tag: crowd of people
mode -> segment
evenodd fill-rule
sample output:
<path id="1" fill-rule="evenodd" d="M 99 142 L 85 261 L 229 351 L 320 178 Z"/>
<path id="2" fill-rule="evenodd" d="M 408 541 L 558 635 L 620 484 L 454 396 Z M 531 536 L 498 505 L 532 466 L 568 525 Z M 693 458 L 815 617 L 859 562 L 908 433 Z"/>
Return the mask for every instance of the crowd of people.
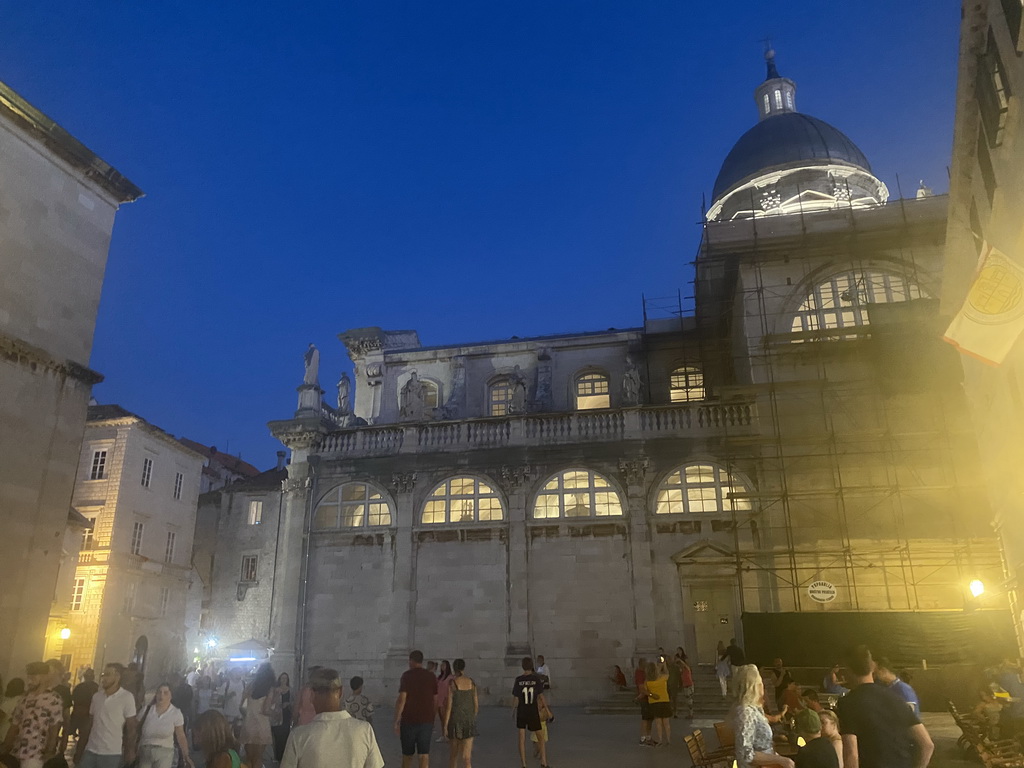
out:
<path id="1" fill-rule="evenodd" d="M 655 747 L 671 743 L 671 719 L 678 717 L 678 712 L 685 708 L 687 719 L 694 718 L 694 688 L 693 673 L 686 654 L 682 647 L 677 647 L 673 656 L 668 657 L 663 648 L 659 648 L 655 659 L 638 658 L 634 674 L 634 684 L 641 714 L 641 745 Z"/>

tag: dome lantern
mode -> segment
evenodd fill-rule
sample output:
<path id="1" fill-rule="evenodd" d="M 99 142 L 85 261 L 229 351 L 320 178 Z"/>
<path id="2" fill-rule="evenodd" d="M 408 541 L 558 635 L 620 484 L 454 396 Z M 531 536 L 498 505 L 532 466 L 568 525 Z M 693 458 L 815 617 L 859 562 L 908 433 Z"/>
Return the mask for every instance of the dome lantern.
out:
<path id="1" fill-rule="evenodd" d="M 794 81 L 780 76 L 775 65 L 775 51 L 769 48 L 765 53 L 767 75 L 765 80 L 755 90 L 755 98 L 761 120 L 780 114 L 796 112 L 795 103 L 796 86 Z"/>

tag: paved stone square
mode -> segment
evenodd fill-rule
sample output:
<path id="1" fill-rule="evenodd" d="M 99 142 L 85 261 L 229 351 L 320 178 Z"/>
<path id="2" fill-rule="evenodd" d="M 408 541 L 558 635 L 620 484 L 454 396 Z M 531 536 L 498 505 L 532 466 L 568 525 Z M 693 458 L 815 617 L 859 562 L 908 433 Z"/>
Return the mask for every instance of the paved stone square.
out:
<path id="1" fill-rule="evenodd" d="M 608 768 L 626 766 L 641 768 L 685 767 L 691 764 L 682 736 L 700 727 L 714 744 L 713 720 L 698 719 L 691 723 L 682 719 L 672 720 L 672 745 L 654 748 L 638 746 L 639 718 L 627 715 L 587 715 L 579 708 L 556 708 L 556 720 L 550 727 L 550 764 L 556 768 Z M 515 768 L 518 764 L 516 733 L 509 708 L 483 707 L 478 720 L 480 735 L 474 743 L 473 764 L 479 768 Z M 964 768 L 973 764 L 959 753 L 955 743 L 958 732 L 949 715 L 927 712 L 923 718 L 937 745 L 936 752 L 931 763 L 932 768 Z M 391 708 L 381 708 L 374 714 L 374 726 L 386 765 L 392 768 L 401 764 L 401 753 L 398 739 L 391 728 L 392 712 Z M 449 745 L 433 743 L 430 766 L 439 768 L 448 765 Z M 539 765 L 539 760 L 529 759 L 530 768 Z"/>

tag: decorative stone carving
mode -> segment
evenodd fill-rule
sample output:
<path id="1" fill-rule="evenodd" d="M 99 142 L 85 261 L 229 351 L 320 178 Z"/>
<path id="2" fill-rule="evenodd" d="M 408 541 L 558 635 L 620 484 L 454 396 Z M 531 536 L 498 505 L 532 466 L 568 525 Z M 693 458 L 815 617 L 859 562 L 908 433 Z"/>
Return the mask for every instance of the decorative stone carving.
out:
<path id="1" fill-rule="evenodd" d="M 424 419 L 426 412 L 426 390 L 424 385 L 418 378 L 417 372 L 413 371 L 409 379 L 402 388 L 400 394 L 400 416 L 403 420 L 412 421 L 419 421 Z"/>
<path id="2" fill-rule="evenodd" d="M 760 204 L 763 211 L 769 211 L 780 207 L 782 202 L 781 194 L 777 190 L 774 183 L 761 193 L 761 197 Z"/>
<path id="3" fill-rule="evenodd" d="M 626 370 L 623 377 L 622 393 L 623 403 L 626 406 L 634 406 L 639 405 L 641 401 L 642 385 L 639 369 L 633 361 L 631 357 L 627 355 L 626 360 Z"/>
<path id="4" fill-rule="evenodd" d="M 642 483 L 645 477 L 649 465 L 649 461 L 645 456 L 633 459 L 620 459 L 619 464 L 620 472 L 627 485 L 638 485 Z"/>
<path id="5" fill-rule="evenodd" d="M 504 490 L 506 494 L 510 494 L 517 488 L 531 475 L 532 471 L 530 465 L 503 465 L 497 473 L 499 486 Z"/>
<path id="6" fill-rule="evenodd" d="M 310 386 L 319 387 L 318 376 L 320 353 L 314 344 L 310 343 L 307 350 L 304 355 L 304 363 L 305 367 L 303 381 L 303 386 Z"/>
<path id="7" fill-rule="evenodd" d="M 546 412 L 552 410 L 553 403 L 552 394 L 552 365 L 550 353 L 547 349 L 541 349 L 537 357 L 538 362 L 536 376 L 536 385 L 533 406 L 535 411 Z"/>
<path id="8" fill-rule="evenodd" d="M 833 173 L 829 173 L 829 179 L 832 195 L 837 202 L 848 202 L 851 198 L 851 193 L 848 180 L 836 177 Z"/>
<path id="9" fill-rule="evenodd" d="M 367 384 L 371 387 L 379 386 L 383 381 L 383 367 L 381 363 L 371 363 L 366 365 L 365 372 Z"/>
<path id="10" fill-rule="evenodd" d="M 351 381 L 347 373 L 343 372 L 337 384 L 338 393 L 337 404 L 337 411 L 338 415 L 346 415 L 350 413 L 351 409 L 351 404 L 350 400 L 351 392 Z"/>
<path id="11" fill-rule="evenodd" d="M 407 473 L 394 473 L 392 477 L 391 485 L 398 493 L 408 493 L 412 491 L 415 485 L 417 479 L 417 475 L 414 471 Z"/>
<path id="12" fill-rule="evenodd" d="M 294 478 L 290 477 L 286 478 L 282 483 L 282 490 L 287 493 L 290 492 L 299 492 L 311 487 L 312 482 L 311 477 L 307 476 L 308 477 L 298 477 Z"/>
<path id="13" fill-rule="evenodd" d="M 456 419 L 460 418 L 464 410 L 465 403 L 466 383 L 465 358 L 461 356 L 455 356 L 452 361 L 452 384 L 450 393 L 442 409 L 438 409 L 439 418 L 450 419 Z"/>
<path id="14" fill-rule="evenodd" d="M 516 365 L 513 372 L 509 376 L 509 381 L 511 389 L 511 401 L 509 407 L 509 414 L 521 414 L 526 412 L 527 383 L 519 365 Z"/>

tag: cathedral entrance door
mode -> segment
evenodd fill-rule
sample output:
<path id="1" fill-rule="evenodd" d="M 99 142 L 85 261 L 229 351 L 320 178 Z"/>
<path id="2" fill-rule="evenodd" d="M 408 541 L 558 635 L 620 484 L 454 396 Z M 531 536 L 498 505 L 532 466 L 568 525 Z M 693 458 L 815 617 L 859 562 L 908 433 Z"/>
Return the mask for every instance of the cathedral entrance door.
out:
<path id="1" fill-rule="evenodd" d="M 730 639 L 738 634 L 735 618 L 735 589 L 733 585 L 717 583 L 692 583 L 689 588 L 690 598 L 690 605 L 684 607 L 684 615 L 689 616 L 694 625 L 696 637 L 696 662 L 704 664 L 714 664 L 717 660 L 716 646 L 720 640 L 727 645 Z"/>

